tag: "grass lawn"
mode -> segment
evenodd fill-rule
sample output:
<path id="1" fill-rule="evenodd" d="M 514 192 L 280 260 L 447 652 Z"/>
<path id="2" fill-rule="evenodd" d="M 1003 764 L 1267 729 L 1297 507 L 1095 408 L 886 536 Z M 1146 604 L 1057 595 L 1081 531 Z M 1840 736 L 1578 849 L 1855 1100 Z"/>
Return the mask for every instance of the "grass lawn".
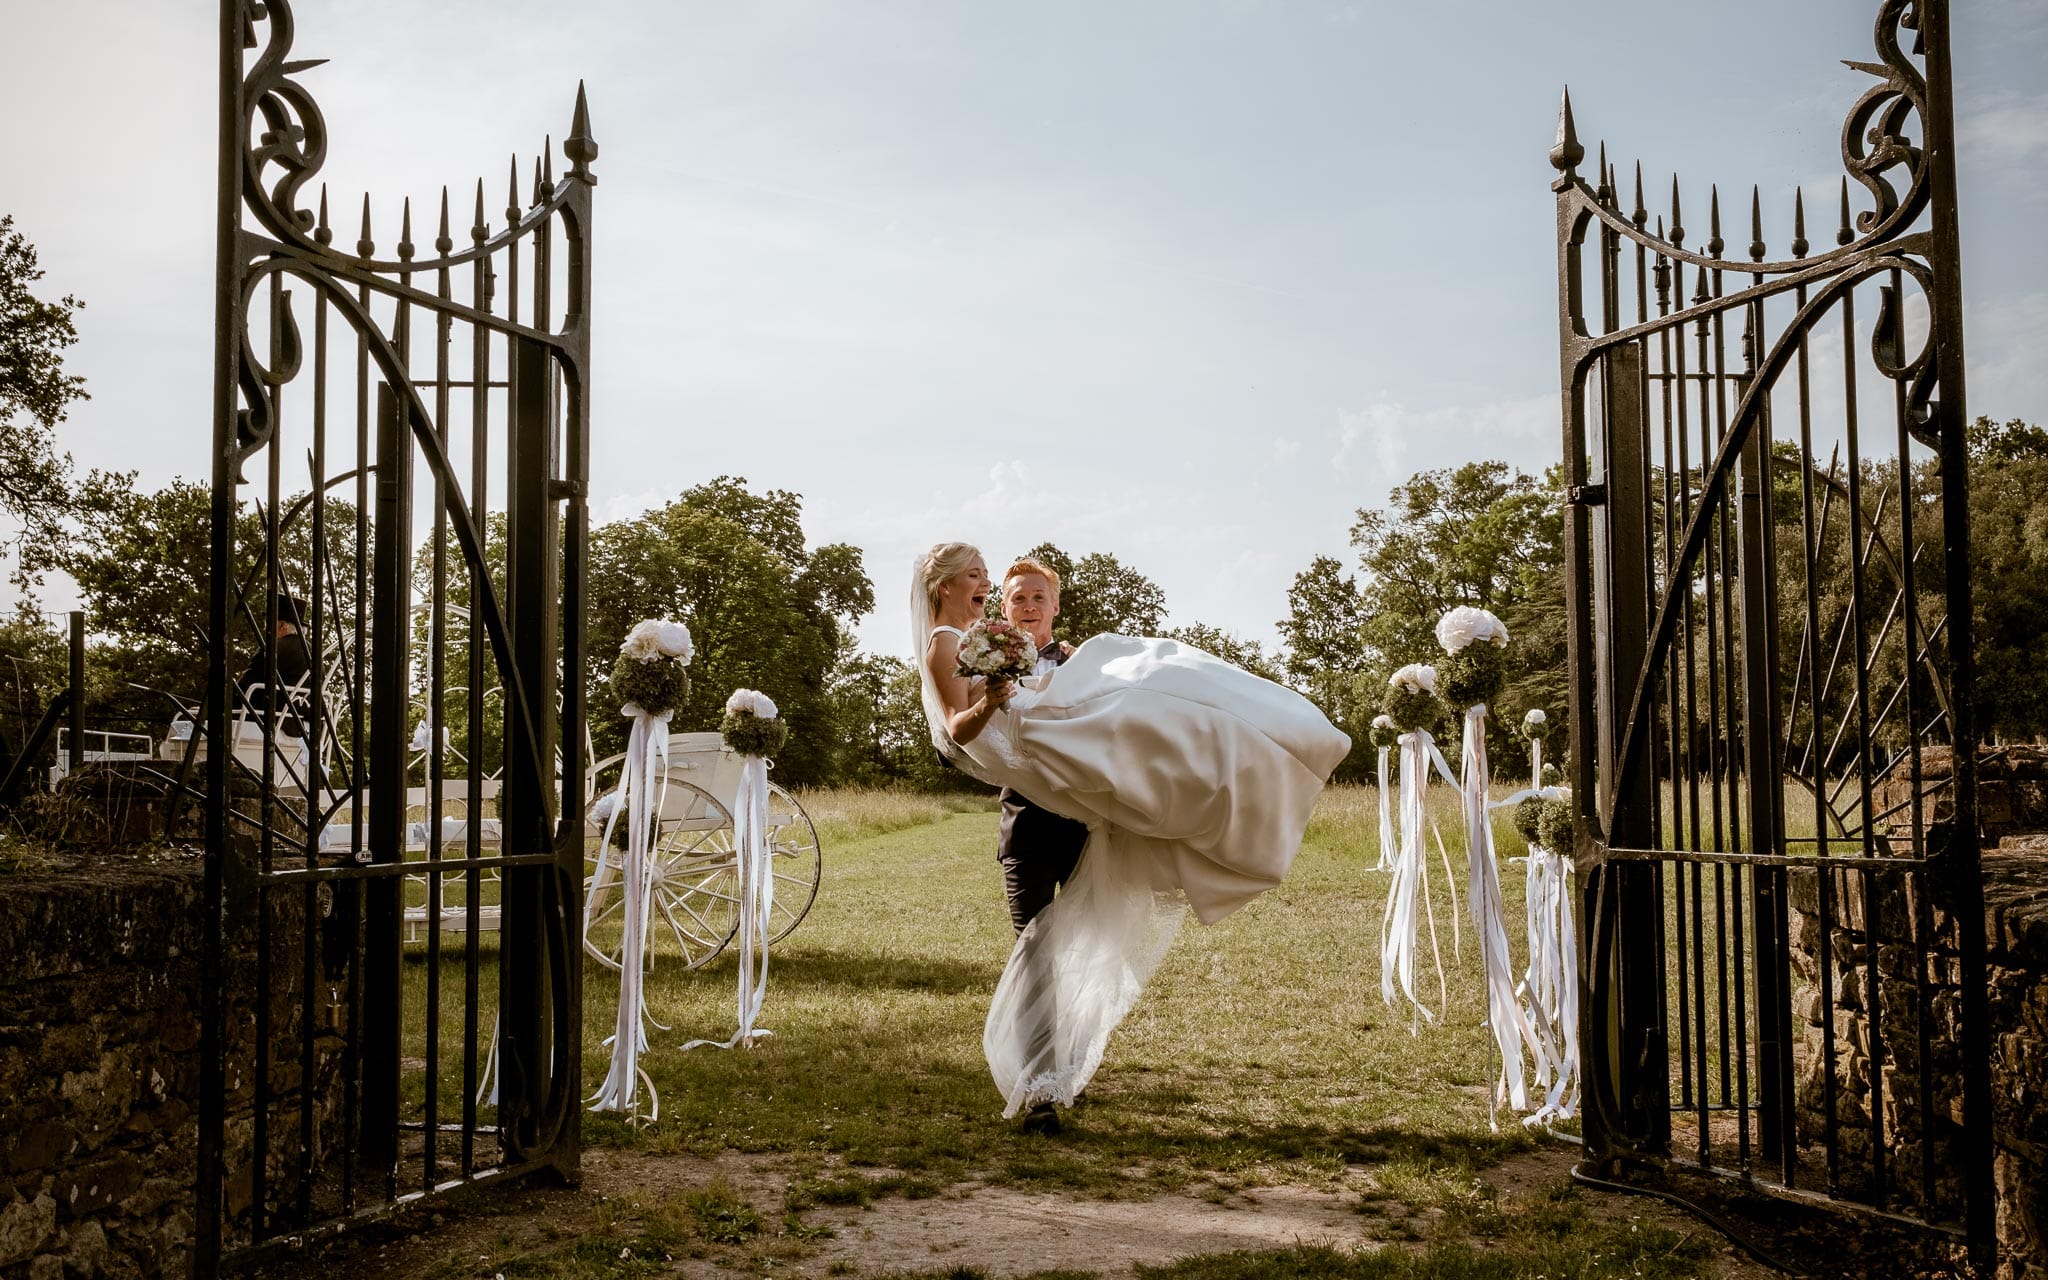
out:
<path id="1" fill-rule="evenodd" d="M 743 1203 L 655 1198 L 621 1207 L 600 1231 L 500 1267 L 506 1277 L 665 1274 L 627 1266 L 725 1235 L 723 1247 L 780 1247 L 801 1256 L 805 1214 L 816 1206 L 950 1194 L 964 1186 L 1023 1188 L 1097 1199 L 1141 1199 L 1169 1192 L 1221 1199 L 1260 1187 L 1309 1186 L 1356 1196 L 1360 1214 L 1399 1204 L 1377 1238 L 1401 1242 L 1363 1253 L 1320 1248 L 1192 1259 L 1145 1280 L 1205 1280 L 1213 1276 L 1679 1276 L 1711 1274 L 1699 1235 L 1600 1223 L 1567 1184 L 1505 1202 L 1480 1176 L 1493 1164 L 1538 1144 L 1511 1116 L 1489 1133 L 1486 1098 L 1493 1072 L 1476 951 L 1466 927 L 1463 964 L 1452 964 L 1451 898 L 1433 859 L 1436 922 L 1451 985 L 1446 1024 L 1411 1035 L 1409 1015 L 1381 1003 L 1378 935 L 1387 876 L 1368 870 L 1377 860 L 1376 799 L 1369 788 L 1336 788 L 1325 796 L 1288 881 L 1216 927 L 1188 926 L 1111 1046 L 1086 1098 L 1057 1136 L 1028 1135 L 1004 1120 L 980 1050 L 983 1016 L 1012 942 L 994 852 L 997 818 L 989 801 L 827 791 L 804 796 L 826 849 L 823 888 L 808 918 L 772 955 L 763 1025 L 775 1033 L 752 1051 L 678 1050 L 685 1040 L 732 1034 L 736 961 L 730 954 L 693 973 L 657 968 L 648 979 L 650 1010 L 666 1026 L 642 1061 L 660 1093 L 660 1121 L 637 1129 L 610 1115 L 585 1116 L 586 1144 L 644 1155 L 773 1157 L 790 1176 L 779 1228 Z M 588 966 L 586 1082 L 601 1080 L 610 1055 L 595 1040 L 614 1021 L 616 974 Z M 1520 948 L 1520 839 L 1498 823 L 1511 934 Z M 1434 806 L 1461 883 L 1463 839 L 1451 790 L 1438 787 Z"/>

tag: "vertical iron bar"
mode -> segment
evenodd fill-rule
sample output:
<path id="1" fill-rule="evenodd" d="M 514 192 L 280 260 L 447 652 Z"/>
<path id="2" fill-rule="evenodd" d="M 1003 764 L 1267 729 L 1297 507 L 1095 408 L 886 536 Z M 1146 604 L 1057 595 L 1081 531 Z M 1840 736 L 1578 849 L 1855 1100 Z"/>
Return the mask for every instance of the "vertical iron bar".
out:
<path id="1" fill-rule="evenodd" d="M 488 581 L 490 525 L 487 507 L 490 328 L 472 322 L 471 326 L 471 433 L 472 475 L 469 505 L 484 553 L 484 566 L 470 566 L 470 616 L 466 625 L 468 746 L 472 793 L 472 813 L 465 841 L 465 855 L 471 864 L 465 873 L 464 999 L 466 1012 L 463 1048 L 463 1112 L 460 1161 L 463 1175 L 474 1173 L 479 1061 L 480 942 L 482 874 L 475 862 L 482 852 L 480 809 L 484 754 L 483 716 L 484 647 L 477 604 Z M 489 311 L 489 256 L 479 254 L 472 266 L 471 306 L 480 313 Z M 473 240 L 479 248 L 486 241 L 480 180 Z"/>
<path id="2" fill-rule="evenodd" d="M 1956 181 L 1953 94 L 1949 56 L 1949 9 L 1946 0 L 1929 0 L 1915 9 L 1924 43 L 1927 91 L 1926 154 L 1931 190 L 1930 215 L 1936 285 L 1930 296 L 1930 326 L 1940 397 L 1934 408 L 1940 443 L 1940 479 L 1944 508 L 1952 767 L 1952 813 L 1944 847 L 1951 912 L 1957 927 L 1961 969 L 1963 1122 L 1967 1226 L 1972 1264 L 1988 1271 L 1996 1253 L 1984 920 L 1976 804 L 1976 732 L 1968 477 L 1965 357 Z"/>
<path id="3" fill-rule="evenodd" d="M 535 763 L 554 759 L 558 537 L 552 492 L 555 435 L 550 413 L 551 354 L 540 341 L 516 336 L 511 351 L 512 413 L 508 434 L 507 589 L 506 623 L 513 657 L 527 701 L 523 709 L 508 699 L 503 834 L 507 853 L 551 852 L 554 848 L 553 777 L 535 776 Z M 550 1037 L 547 917 L 548 868 L 508 867 L 502 878 L 500 957 L 500 1134 L 509 1151 L 533 1153 L 543 1136 L 539 1127 L 550 1087 L 559 1085 L 550 1071 L 557 1048 Z"/>
<path id="4" fill-rule="evenodd" d="M 395 1194 L 401 1097 L 402 971 L 401 891 L 406 830 L 406 702 L 402 695 L 370 699 L 370 860 L 385 870 L 366 881 L 362 990 L 367 1018 L 363 1029 L 362 1132 L 359 1140 L 363 1163 L 377 1172 L 386 1196 Z M 407 410 L 392 386 L 381 381 L 377 387 L 377 506 L 371 651 L 372 688 L 396 693 L 409 687 L 412 451 Z"/>
<path id="5" fill-rule="evenodd" d="M 1847 466 L 1850 574 L 1849 626 L 1854 636 L 1854 710 L 1857 732 L 1856 768 L 1858 772 L 1862 856 L 1875 857 L 1875 810 L 1871 787 L 1870 729 L 1868 697 L 1869 640 L 1864 623 L 1864 571 L 1866 555 L 1862 533 L 1862 457 L 1859 444 L 1855 346 L 1854 293 L 1852 288 L 1843 293 L 1844 425 Z M 1883 1116 L 1884 1085 L 1882 1068 L 1884 1057 L 1881 981 L 1878 965 L 1882 894 L 1875 876 L 1865 873 L 1862 879 L 1865 910 L 1865 940 L 1863 1008 L 1868 1034 L 1869 1115 L 1873 1204 L 1882 1209 L 1889 1203 Z"/>
<path id="6" fill-rule="evenodd" d="M 225 1101 L 223 1047 L 223 922 L 225 866 L 229 851 L 227 740 L 230 698 L 228 643 L 233 585 L 233 545 L 239 432 L 236 406 L 242 325 L 241 178 L 247 121 L 243 106 L 244 6 L 240 0 L 219 0 L 218 19 L 215 288 L 206 702 L 202 716 L 207 744 L 200 1001 L 199 1079 L 194 1274 L 204 1277 L 218 1272 L 223 1250 L 222 1192 Z"/>
<path id="7" fill-rule="evenodd" d="M 87 759 L 84 722 L 85 680 L 85 616 L 83 611 L 70 611 L 68 619 L 68 687 L 69 691 L 68 726 L 70 741 L 69 769 L 74 778 L 82 771 Z"/>
<path id="8" fill-rule="evenodd" d="M 306 642 L 310 657 L 309 714 L 302 725 L 308 756 L 305 782 L 308 791 L 305 868 L 317 867 L 320 841 L 327 810 L 322 754 L 326 722 L 325 683 L 325 611 L 326 395 L 329 298 L 324 290 L 316 290 L 313 353 L 313 399 L 311 472 L 312 504 L 308 551 L 309 592 Z M 311 1223 L 315 1113 L 315 1037 L 318 1015 L 320 941 L 324 930 L 319 905 L 320 886 L 308 881 L 302 899 L 302 948 L 300 1032 L 300 1108 L 299 1197 L 296 1226 Z"/>

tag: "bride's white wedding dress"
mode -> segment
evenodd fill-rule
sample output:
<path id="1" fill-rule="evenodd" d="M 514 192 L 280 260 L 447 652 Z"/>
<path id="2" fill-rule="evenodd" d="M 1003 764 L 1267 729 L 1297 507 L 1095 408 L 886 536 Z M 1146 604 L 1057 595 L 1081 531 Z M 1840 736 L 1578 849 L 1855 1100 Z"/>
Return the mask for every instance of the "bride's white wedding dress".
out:
<path id="1" fill-rule="evenodd" d="M 1351 744 L 1305 697 L 1196 649 L 1169 640 L 1103 635 L 1085 642 L 1054 674 L 1029 679 L 972 743 L 955 744 L 945 732 L 944 710 L 927 672 L 924 701 L 935 744 L 956 764 L 989 784 L 1012 786 L 1039 805 L 1088 825 L 1089 839 L 1076 871 L 1059 895 L 1019 936 L 992 1003 L 983 1043 L 1007 1116 L 1042 1101 L 1070 1105 L 1100 1064 L 1106 1042 L 1163 956 L 1188 908 L 1204 924 L 1221 920 L 1282 878 L 1294 858 L 1317 796 Z M 913 632 L 927 645 L 932 633 L 921 582 L 913 586 Z"/>

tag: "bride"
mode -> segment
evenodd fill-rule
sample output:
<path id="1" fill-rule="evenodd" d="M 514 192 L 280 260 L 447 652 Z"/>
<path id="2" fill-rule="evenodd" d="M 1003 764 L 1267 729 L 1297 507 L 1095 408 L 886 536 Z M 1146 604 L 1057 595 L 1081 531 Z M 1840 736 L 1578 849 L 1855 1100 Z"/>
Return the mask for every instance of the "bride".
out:
<path id="1" fill-rule="evenodd" d="M 1216 923 L 1280 880 L 1292 862 L 1316 798 L 1350 742 L 1301 695 L 1172 640 L 1103 635 L 1086 641 L 1056 672 L 1015 683 L 964 679 L 955 673 L 960 642 L 995 587 L 976 547 L 942 542 L 916 562 L 910 594 L 926 717 L 935 747 L 957 766 L 988 784 L 1012 787 L 1045 808 L 1088 825 L 1089 837 L 1077 869 L 1058 897 L 1021 932 L 994 996 L 983 1045 L 1008 1116 L 1049 1103 L 1070 1106 L 1098 1067 L 1108 1039 L 1163 956 L 1188 909 L 1204 924 Z"/>

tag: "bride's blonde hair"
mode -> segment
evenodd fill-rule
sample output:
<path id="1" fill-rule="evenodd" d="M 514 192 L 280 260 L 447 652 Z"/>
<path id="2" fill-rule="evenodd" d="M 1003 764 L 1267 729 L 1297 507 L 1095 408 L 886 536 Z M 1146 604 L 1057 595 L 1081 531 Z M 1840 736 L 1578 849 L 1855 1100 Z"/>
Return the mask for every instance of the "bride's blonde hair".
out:
<path id="1" fill-rule="evenodd" d="M 963 542 L 947 542 L 934 545 L 919 562 L 920 576 L 931 612 L 936 617 L 940 609 L 937 594 L 939 586 L 965 571 L 981 553 L 977 547 Z"/>

